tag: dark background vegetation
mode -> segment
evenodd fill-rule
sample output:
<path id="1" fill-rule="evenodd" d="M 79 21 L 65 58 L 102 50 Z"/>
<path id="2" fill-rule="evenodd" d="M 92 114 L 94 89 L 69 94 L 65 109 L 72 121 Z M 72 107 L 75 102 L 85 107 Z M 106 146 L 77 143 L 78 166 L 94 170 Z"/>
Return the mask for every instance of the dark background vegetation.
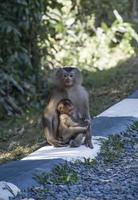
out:
<path id="1" fill-rule="evenodd" d="M 62 66 L 68 66 L 72 65 L 77 66 L 81 69 L 84 76 L 84 85 L 88 90 L 90 98 L 90 112 L 93 117 L 116 102 L 128 95 L 136 89 L 138 85 L 138 36 L 137 32 L 138 28 L 138 4 L 137 0 L 68 0 L 64 1 L 60 0 L 1 0 L 0 3 L 0 94 L 0 149 L 2 162 L 11 159 L 19 158 L 39 147 L 43 140 L 41 122 L 41 114 L 43 109 L 46 104 L 51 84 L 49 73 L 51 69 Z"/>

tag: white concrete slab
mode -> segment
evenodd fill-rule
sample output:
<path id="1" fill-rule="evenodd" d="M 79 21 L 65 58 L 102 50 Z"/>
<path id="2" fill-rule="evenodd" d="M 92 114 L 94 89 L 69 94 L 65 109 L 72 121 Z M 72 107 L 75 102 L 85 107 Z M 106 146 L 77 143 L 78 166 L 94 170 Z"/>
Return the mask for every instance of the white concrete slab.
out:
<path id="1" fill-rule="evenodd" d="M 87 146 L 81 145 L 81 146 L 76 148 L 64 147 L 57 148 L 52 146 L 46 146 L 39 149 L 28 156 L 22 159 L 23 160 L 36 160 L 53 159 L 58 159 L 56 158 L 63 159 L 69 161 L 74 161 L 78 159 L 83 160 L 84 160 L 84 157 L 94 159 L 100 151 L 101 138 L 102 139 L 106 139 L 105 137 L 97 136 L 93 136 L 92 143 L 93 141 L 94 148 L 92 149 L 85 147 Z"/>
<path id="2" fill-rule="evenodd" d="M 97 116 L 98 117 L 133 117 L 138 118 L 138 99 L 125 99 L 121 101 L 108 109 Z"/>

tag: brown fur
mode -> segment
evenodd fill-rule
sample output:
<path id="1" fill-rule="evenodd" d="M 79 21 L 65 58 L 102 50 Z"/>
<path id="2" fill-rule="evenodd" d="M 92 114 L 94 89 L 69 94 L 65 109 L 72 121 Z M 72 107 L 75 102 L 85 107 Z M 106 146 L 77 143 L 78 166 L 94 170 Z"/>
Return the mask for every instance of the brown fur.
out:
<path id="1" fill-rule="evenodd" d="M 83 142 L 83 139 L 85 135 L 86 131 L 88 127 L 88 125 L 82 126 L 82 124 L 75 121 L 74 120 L 76 116 L 75 110 L 73 105 L 71 101 L 68 99 L 62 99 L 58 104 L 57 109 L 59 117 L 59 124 L 58 131 L 59 135 L 65 143 L 70 143 L 71 140 L 71 145 L 72 147 L 76 147 L 80 146 Z M 80 134 L 81 134 L 81 136 L 77 136 Z"/>

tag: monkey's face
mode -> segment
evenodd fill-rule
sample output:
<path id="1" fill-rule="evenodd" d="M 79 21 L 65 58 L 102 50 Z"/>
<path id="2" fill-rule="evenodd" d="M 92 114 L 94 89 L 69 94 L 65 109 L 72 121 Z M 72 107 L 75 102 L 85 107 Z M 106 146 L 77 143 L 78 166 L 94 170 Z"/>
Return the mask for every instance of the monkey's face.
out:
<path id="1" fill-rule="evenodd" d="M 76 84 L 81 84 L 82 80 L 81 74 L 79 70 L 76 68 L 70 67 L 66 67 L 64 68 L 59 68 L 56 73 L 55 80 L 55 84 L 56 86 L 64 88 L 64 87 L 66 88 L 74 86 Z"/>
<path id="2" fill-rule="evenodd" d="M 66 105 L 66 106 L 62 104 L 59 104 L 58 109 L 57 109 L 60 114 L 63 114 L 72 115 L 72 114 L 74 110 L 74 106 L 72 105 Z"/>
<path id="3" fill-rule="evenodd" d="M 62 80 L 65 87 L 70 87 L 74 84 L 75 78 L 75 73 L 73 72 L 64 72 L 62 76 Z"/>

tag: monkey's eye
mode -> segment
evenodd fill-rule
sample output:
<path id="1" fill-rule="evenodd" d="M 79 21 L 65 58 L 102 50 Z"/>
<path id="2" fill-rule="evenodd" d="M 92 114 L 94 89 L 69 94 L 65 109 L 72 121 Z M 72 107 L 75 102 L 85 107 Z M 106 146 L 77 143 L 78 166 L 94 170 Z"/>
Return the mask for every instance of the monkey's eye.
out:
<path id="1" fill-rule="evenodd" d="M 64 78 L 68 77 L 67 76 L 67 74 L 64 74 Z"/>
<path id="2" fill-rule="evenodd" d="M 72 74 L 69 75 L 72 79 L 73 75 Z"/>

